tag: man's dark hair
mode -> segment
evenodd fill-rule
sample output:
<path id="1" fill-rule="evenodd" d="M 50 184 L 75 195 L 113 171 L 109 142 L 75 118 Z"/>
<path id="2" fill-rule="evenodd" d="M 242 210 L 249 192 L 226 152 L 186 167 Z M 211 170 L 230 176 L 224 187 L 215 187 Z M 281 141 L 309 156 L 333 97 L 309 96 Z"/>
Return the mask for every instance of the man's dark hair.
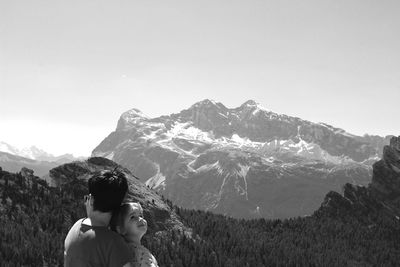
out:
<path id="1" fill-rule="evenodd" d="M 94 199 L 93 205 L 93 209 L 102 212 L 109 212 L 119 208 L 123 200 L 128 189 L 128 185 L 127 180 L 125 174 L 121 172 L 116 169 L 112 171 L 107 170 L 103 171 L 94 173 L 92 177 L 88 180 L 88 184 L 89 192 Z"/>

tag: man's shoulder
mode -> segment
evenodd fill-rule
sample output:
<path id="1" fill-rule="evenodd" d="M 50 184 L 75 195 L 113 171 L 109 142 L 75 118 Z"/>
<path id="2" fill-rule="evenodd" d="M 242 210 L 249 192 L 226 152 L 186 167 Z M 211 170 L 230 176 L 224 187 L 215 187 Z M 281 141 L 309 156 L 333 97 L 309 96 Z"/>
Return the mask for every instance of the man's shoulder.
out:
<path id="1" fill-rule="evenodd" d="M 85 218 L 80 218 L 82 219 L 77 220 L 73 225 L 71 228 L 71 229 L 74 228 L 79 227 L 81 225 Z"/>
<path id="2" fill-rule="evenodd" d="M 84 218 L 77 220 L 74 224 L 69 230 L 67 235 L 66 238 L 65 242 L 67 243 L 68 242 L 72 239 L 77 235 L 78 235 L 80 227 Z"/>
<path id="3" fill-rule="evenodd" d="M 103 236 L 114 239 L 123 240 L 121 236 L 122 235 L 120 235 L 114 231 L 107 227 L 100 227 L 102 228 L 93 229 L 97 232 Z"/>
<path id="4" fill-rule="evenodd" d="M 122 236 L 115 232 L 109 229 L 103 229 L 102 233 L 98 235 L 99 238 L 103 240 L 107 240 L 107 244 L 110 246 L 115 247 L 120 247 L 118 248 L 125 247 L 123 248 L 128 247 Z"/>

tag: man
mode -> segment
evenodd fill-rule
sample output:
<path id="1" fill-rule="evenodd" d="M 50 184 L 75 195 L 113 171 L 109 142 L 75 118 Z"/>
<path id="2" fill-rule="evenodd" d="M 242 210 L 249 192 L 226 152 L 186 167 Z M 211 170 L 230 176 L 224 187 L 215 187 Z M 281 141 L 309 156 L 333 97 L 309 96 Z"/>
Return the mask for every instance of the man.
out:
<path id="1" fill-rule="evenodd" d="M 127 179 L 123 173 L 115 170 L 113 171 L 104 171 L 96 173 L 88 180 L 88 184 L 89 194 L 85 196 L 86 213 L 88 217 L 78 220 L 69 231 L 65 240 L 64 263 L 64 267 L 78 267 L 101 266 L 124 267 L 131 267 L 130 262 L 134 259 L 122 237 L 108 228 L 112 215 L 112 211 L 119 208 L 123 200 L 128 189 Z"/>

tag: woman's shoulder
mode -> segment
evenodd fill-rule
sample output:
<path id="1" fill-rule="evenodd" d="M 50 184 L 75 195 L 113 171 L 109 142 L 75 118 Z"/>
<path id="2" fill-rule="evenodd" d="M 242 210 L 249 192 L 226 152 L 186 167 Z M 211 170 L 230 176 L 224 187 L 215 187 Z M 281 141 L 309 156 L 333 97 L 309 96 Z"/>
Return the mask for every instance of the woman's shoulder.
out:
<path id="1" fill-rule="evenodd" d="M 135 257 L 136 259 L 135 266 L 146 267 L 158 267 L 158 264 L 155 258 L 149 250 L 145 247 L 141 245 L 134 244 L 130 244 L 131 249 L 135 250 L 134 251 Z"/>

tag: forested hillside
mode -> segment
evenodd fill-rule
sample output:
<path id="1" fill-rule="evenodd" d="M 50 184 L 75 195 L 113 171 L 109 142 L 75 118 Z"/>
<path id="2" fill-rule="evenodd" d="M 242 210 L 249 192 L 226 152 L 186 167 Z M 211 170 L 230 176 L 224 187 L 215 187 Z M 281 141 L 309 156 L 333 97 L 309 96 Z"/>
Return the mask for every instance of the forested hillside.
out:
<path id="1" fill-rule="evenodd" d="M 65 186 L 62 191 L 57 188 L 49 187 L 47 183 L 34 175 L 28 170 L 24 168 L 21 172 L 14 174 L 0 170 L 0 193 L 1 197 L 0 212 L 0 235 L 1 239 L 0 246 L 0 261 L 2 266 L 56 266 L 62 264 L 64 238 L 69 228 L 75 220 L 84 216 L 84 209 L 82 197 L 86 192 L 86 184 L 78 180 Z"/>
<path id="2" fill-rule="evenodd" d="M 361 218 L 357 214 L 345 213 L 336 219 L 325 214 L 316 214 L 310 217 L 281 220 L 267 220 L 263 219 L 251 220 L 238 220 L 200 211 L 182 210 L 177 212 L 197 236 L 197 241 L 190 245 L 185 237 L 176 242 L 182 244 L 182 254 L 186 260 L 182 266 L 397 266 L 400 261 L 400 222 L 371 214 Z M 193 246 L 189 250 L 188 246 Z"/>
<path id="3" fill-rule="evenodd" d="M 345 209 L 332 213 L 321 210 L 310 217 L 285 220 L 239 220 L 206 212 L 180 209 L 172 206 L 170 202 L 166 201 L 176 212 L 184 224 L 193 230 L 191 235 L 178 230 L 172 230 L 166 235 L 147 235 L 144 241 L 145 245 L 153 252 L 161 266 L 396 266 L 400 261 L 400 224 L 398 219 L 386 216 L 372 210 L 368 212 L 357 212 L 352 209 Z M 65 185 L 61 188 L 51 188 L 42 180 L 32 175 L 27 169 L 16 174 L 0 171 L 1 214 L 0 219 L 1 226 L 0 261 L 2 266 L 62 266 L 63 242 L 68 229 L 76 219 L 84 216 L 82 197 L 86 192 L 86 184 L 80 179 Z"/>

